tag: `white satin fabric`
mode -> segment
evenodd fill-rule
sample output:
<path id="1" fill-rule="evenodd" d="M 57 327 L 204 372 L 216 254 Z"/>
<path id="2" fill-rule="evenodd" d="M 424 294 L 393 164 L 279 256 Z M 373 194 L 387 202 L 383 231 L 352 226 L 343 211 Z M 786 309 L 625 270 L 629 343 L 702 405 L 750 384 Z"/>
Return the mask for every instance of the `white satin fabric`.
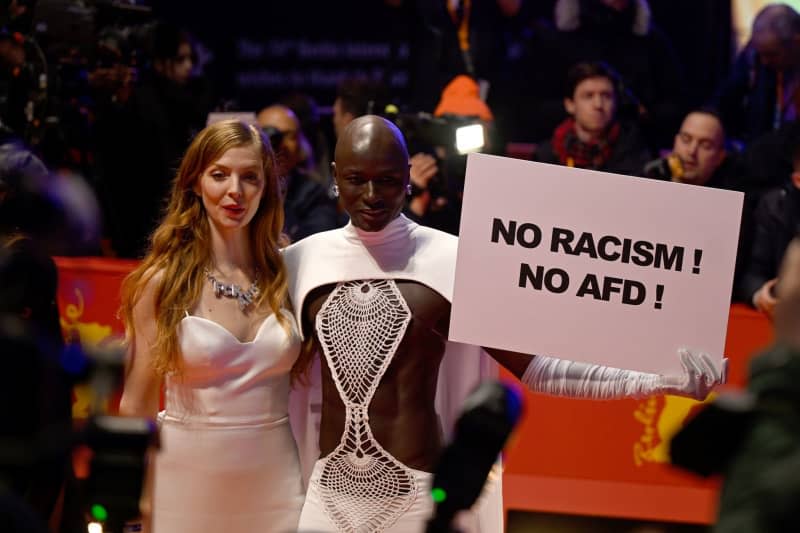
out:
<path id="1" fill-rule="evenodd" d="M 299 353 L 300 340 L 292 314 L 283 312 L 293 328 L 288 336 L 273 314 L 265 318 L 252 342 L 241 342 L 219 324 L 200 317 L 186 316 L 179 326 L 179 339 L 185 369 L 179 377 L 167 377 L 165 410 L 159 414 L 161 445 L 155 464 L 153 503 L 153 533 L 227 533 L 296 531 L 304 496 L 297 450 L 288 421 L 289 372 Z"/>

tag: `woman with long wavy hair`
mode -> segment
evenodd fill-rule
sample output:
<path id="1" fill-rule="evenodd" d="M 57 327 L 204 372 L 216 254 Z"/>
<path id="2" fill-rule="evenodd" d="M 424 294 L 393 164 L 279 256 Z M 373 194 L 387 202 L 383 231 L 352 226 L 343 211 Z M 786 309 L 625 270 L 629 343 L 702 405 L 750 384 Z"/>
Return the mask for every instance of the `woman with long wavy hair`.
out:
<path id="1" fill-rule="evenodd" d="M 287 418 L 290 377 L 301 346 L 296 324 L 287 307 L 287 280 L 279 249 L 283 218 L 275 161 L 268 139 L 254 127 L 234 120 L 212 124 L 195 136 L 180 165 L 163 221 L 152 234 L 150 248 L 140 265 L 123 281 L 121 314 L 125 324 L 130 357 L 120 409 L 121 414 L 155 417 L 159 408 L 161 385 L 165 385 L 165 410 L 158 413 L 162 445 L 154 460 L 153 485 L 144 502 L 145 519 L 150 515 L 155 533 L 198 532 L 290 531 L 296 528 L 303 497 L 298 456 Z"/>

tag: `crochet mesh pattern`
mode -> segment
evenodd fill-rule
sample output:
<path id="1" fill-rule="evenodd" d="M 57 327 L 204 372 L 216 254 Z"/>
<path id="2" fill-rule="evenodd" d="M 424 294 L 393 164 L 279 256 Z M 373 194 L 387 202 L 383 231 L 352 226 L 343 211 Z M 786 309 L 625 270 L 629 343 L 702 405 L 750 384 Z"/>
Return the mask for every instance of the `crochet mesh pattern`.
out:
<path id="1" fill-rule="evenodd" d="M 325 301 L 316 318 L 316 331 L 335 383 L 346 409 L 345 428 L 339 445 L 326 459 L 318 484 L 325 512 L 340 531 L 361 533 L 382 531 L 394 524 L 415 501 L 418 489 L 414 473 L 380 446 L 371 432 L 368 414 L 369 404 L 386 369 L 390 364 L 411 319 L 411 312 L 393 280 L 370 280 L 340 283 Z"/>

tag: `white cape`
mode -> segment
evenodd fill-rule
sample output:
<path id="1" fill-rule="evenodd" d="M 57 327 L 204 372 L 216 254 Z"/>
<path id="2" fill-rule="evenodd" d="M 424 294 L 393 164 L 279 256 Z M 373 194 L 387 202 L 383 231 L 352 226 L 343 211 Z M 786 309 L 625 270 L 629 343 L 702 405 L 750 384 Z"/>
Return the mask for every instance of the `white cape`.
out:
<path id="1" fill-rule="evenodd" d="M 411 280 L 427 286 L 452 303 L 458 238 L 446 233 L 419 225 L 401 215 L 380 232 L 365 232 L 350 224 L 342 228 L 312 235 L 284 249 L 283 254 L 289 279 L 289 293 L 298 324 L 302 326 L 301 314 L 306 296 L 317 287 L 335 283 L 365 279 Z M 478 347 L 449 341 L 440 367 L 435 407 L 440 419 L 445 438 L 449 441 L 463 402 L 467 396 L 482 379 L 497 377 L 496 363 Z M 318 455 L 321 396 L 318 358 L 316 356 L 309 387 L 295 386 L 290 401 L 292 424 L 298 444 L 304 477 L 307 481 Z M 499 482 L 493 491 L 498 501 L 483 506 L 502 519 L 501 486 Z M 501 531 L 496 518 L 490 518 L 487 531 Z"/>

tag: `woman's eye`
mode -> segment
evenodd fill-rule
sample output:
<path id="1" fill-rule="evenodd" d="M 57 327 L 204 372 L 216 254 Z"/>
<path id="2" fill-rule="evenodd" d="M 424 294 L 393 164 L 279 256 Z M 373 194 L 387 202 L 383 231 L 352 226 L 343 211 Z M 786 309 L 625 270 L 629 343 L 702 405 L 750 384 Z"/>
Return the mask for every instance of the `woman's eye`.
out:
<path id="1" fill-rule="evenodd" d="M 214 171 L 210 173 L 210 175 L 213 179 L 218 180 L 224 179 L 225 175 L 222 171 Z"/>

